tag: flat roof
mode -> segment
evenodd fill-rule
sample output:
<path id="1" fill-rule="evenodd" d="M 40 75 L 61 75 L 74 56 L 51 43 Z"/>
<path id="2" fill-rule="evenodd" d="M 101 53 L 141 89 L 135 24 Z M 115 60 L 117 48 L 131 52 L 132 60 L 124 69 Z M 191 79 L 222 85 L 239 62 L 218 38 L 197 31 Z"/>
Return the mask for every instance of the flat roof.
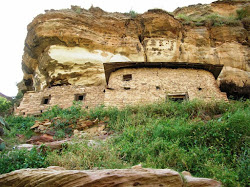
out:
<path id="1" fill-rule="evenodd" d="M 200 69 L 205 70 L 211 72 L 214 76 L 216 80 L 218 77 L 223 67 L 223 65 L 216 65 L 210 64 L 183 62 L 112 62 L 108 63 L 103 63 L 104 67 L 105 75 L 107 84 L 108 84 L 111 73 L 116 71 L 120 69 L 129 68 L 167 68 L 176 69 L 180 68 L 191 69 Z"/>

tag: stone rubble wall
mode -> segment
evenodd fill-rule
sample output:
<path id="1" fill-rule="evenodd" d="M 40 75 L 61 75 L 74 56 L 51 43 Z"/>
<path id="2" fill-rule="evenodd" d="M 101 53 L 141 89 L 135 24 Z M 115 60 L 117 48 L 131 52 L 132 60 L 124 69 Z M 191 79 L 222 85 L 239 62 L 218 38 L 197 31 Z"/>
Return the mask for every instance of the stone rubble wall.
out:
<path id="1" fill-rule="evenodd" d="M 36 92 L 26 92 L 20 105 L 15 111 L 15 114 L 20 115 L 34 115 L 34 114 L 38 115 L 47 110 L 53 106 L 56 105 L 62 108 L 67 108 L 71 106 L 72 106 L 76 94 L 86 94 L 86 95 L 83 101 L 83 106 L 81 107 L 85 108 L 94 107 L 103 104 L 104 96 L 104 86 L 97 86 L 87 87 L 79 86 L 65 85 L 63 86 L 57 86 L 49 88 L 44 89 L 44 91 Z M 49 97 L 51 98 L 48 104 L 42 104 L 42 101 L 44 97 Z"/>
<path id="2" fill-rule="evenodd" d="M 215 79 L 213 75 L 209 72 L 204 70 L 190 69 L 186 69 L 148 68 L 144 68 L 138 69 L 133 68 L 129 69 L 121 69 L 116 71 L 111 74 L 108 85 L 108 88 L 106 89 L 104 101 L 105 106 L 115 106 L 122 107 L 131 104 L 142 104 L 165 100 L 167 95 L 170 94 L 187 93 L 190 100 L 197 99 L 201 99 L 206 101 L 217 100 L 223 100 L 227 101 L 226 94 L 222 93 L 219 89 Z M 127 74 L 132 74 L 132 80 L 128 81 L 123 81 L 123 75 Z"/>

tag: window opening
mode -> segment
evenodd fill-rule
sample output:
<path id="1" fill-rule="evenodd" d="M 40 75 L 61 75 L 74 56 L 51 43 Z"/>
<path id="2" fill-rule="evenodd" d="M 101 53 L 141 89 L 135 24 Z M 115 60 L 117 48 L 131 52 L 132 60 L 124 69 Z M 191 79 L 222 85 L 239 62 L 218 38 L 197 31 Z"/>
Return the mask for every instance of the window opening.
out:
<path id="1" fill-rule="evenodd" d="M 188 100 L 188 94 L 186 93 L 172 93 L 174 94 L 169 94 L 168 93 L 167 98 L 174 101 L 181 102 L 185 100 Z"/>
<path id="2" fill-rule="evenodd" d="M 52 97 L 48 96 L 50 97 L 43 97 L 41 105 L 42 104 L 46 105 L 49 104 L 50 100 L 50 98 Z"/>
<path id="3" fill-rule="evenodd" d="M 156 90 L 160 90 L 160 86 L 156 86 Z"/>
<path id="4" fill-rule="evenodd" d="M 124 87 L 125 90 L 130 90 L 130 87 Z"/>
<path id="5" fill-rule="evenodd" d="M 76 94 L 75 97 L 75 101 L 83 101 L 85 98 L 86 94 Z"/>
<path id="6" fill-rule="evenodd" d="M 125 74 L 127 75 L 123 75 L 123 81 L 128 81 L 132 80 L 132 74 Z"/>

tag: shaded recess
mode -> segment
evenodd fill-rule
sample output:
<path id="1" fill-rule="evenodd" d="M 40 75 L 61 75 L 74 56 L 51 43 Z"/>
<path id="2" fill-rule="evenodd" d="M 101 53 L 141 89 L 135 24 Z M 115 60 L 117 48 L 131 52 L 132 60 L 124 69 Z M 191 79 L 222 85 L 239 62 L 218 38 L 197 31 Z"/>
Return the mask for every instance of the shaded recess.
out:
<path id="1" fill-rule="evenodd" d="M 222 92 L 226 92 L 229 99 L 233 99 L 237 100 L 242 99 L 249 99 L 250 97 L 250 85 L 246 85 L 242 87 L 237 86 L 235 83 L 231 82 L 222 81 L 220 84 L 220 88 Z"/>

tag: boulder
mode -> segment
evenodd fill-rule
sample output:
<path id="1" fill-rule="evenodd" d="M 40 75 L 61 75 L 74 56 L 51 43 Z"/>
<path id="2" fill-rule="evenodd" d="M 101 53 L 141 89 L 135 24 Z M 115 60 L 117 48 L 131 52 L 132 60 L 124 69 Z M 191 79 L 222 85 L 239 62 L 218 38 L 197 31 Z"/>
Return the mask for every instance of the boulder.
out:
<path id="1" fill-rule="evenodd" d="M 178 187 L 189 186 L 197 186 L 216 187 L 222 185 L 218 182 L 210 179 L 202 179 L 191 177 L 187 177 L 185 182 L 183 182 L 182 178 L 178 172 L 168 169 L 157 169 L 141 168 L 141 167 L 133 169 L 114 169 L 92 170 L 64 170 L 63 168 L 55 166 L 51 166 L 51 167 L 39 169 L 23 169 L 14 171 L 6 174 L 0 175 L 0 187 L 15 186 L 30 186 L 34 187 L 39 186 L 59 186 L 63 187 L 69 186 L 73 187 L 76 186 L 101 187 L 107 186 L 111 187 L 118 186 L 143 186 L 147 187 L 158 186 Z"/>

